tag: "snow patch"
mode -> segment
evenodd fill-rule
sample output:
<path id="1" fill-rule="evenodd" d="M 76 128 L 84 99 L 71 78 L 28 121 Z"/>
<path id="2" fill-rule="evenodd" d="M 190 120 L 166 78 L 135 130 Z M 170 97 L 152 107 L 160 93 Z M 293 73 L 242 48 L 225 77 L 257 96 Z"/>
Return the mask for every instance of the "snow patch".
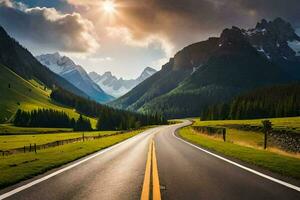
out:
<path id="1" fill-rule="evenodd" d="M 264 55 L 266 57 L 268 57 L 266 58 L 270 60 L 271 58 L 269 54 L 265 52 L 265 50 L 261 47 L 256 47 L 257 51 Z"/>
<path id="2" fill-rule="evenodd" d="M 296 54 L 296 56 L 300 56 L 300 41 L 295 40 L 293 41 L 288 41 L 288 45 Z"/>

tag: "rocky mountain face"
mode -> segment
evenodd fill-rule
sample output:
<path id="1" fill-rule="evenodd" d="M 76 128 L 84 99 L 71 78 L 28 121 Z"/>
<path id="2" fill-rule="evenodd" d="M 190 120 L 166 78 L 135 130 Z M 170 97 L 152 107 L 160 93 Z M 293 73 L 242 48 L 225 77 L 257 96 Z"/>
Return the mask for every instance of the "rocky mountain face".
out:
<path id="1" fill-rule="evenodd" d="M 177 53 L 168 63 L 163 66 L 161 70 L 137 86 L 127 94 L 112 102 L 111 105 L 120 108 L 144 112 L 161 112 L 170 118 L 175 117 L 199 116 L 203 108 L 209 105 L 228 101 L 238 94 L 258 87 L 277 84 L 297 80 L 293 73 L 299 69 L 297 52 L 291 47 L 289 42 L 298 41 L 298 37 L 295 33 L 290 25 L 281 19 L 275 19 L 274 21 L 265 23 L 265 19 L 254 28 L 256 29 L 242 30 L 237 27 L 233 27 L 229 29 L 225 29 L 218 38 L 209 38 L 208 40 L 193 44 L 186 47 Z M 287 67 L 285 62 L 278 62 L 283 59 L 291 63 L 295 63 L 294 67 Z M 272 38 L 264 39 L 266 33 Z M 265 31 L 262 27 L 266 27 Z"/>
<path id="2" fill-rule="evenodd" d="M 117 77 L 113 76 L 111 72 L 106 72 L 102 75 L 100 75 L 95 72 L 90 72 L 89 74 L 90 78 L 102 88 L 106 93 L 111 95 L 115 97 L 119 97 L 125 94 L 137 85 L 151 76 L 158 71 L 155 70 L 155 69 L 148 67 L 143 70 L 143 71 L 139 77 L 135 79 L 125 80 L 123 78 L 119 78 L 119 80 Z"/>
<path id="3" fill-rule="evenodd" d="M 263 20 L 257 24 L 255 28 L 247 30 L 243 30 L 243 33 L 247 38 L 254 48 L 256 48 L 258 52 L 272 62 L 282 67 L 282 69 L 291 75 L 300 80 L 300 38 L 295 32 L 293 28 L 290 23 L 286 22 L 280 18 L 278 18 L 273 21 L 269 21 Z"/>
<path id="4" fill-rule="evenodd" d="M 86 93 L 80 90 L 60 76 L 54 73 L 46 67 L 39 62 L 27 49 L 23 47 L 14 39 L 9 36 L 4 29 L 0 25 L 0 64 L 4 65 L 26 80 L 35 79 L 45 84 L 47 87 L 52 88 L 55 86 L 58 86 L 75 94 L 87 98 L 88 96 Z"/>
<path id="5" fill-rule="evenodd" d="M 67 80 L 80 90 L 85 92 L 89 97 L 98 102 L 103 103 L 113 100 L 114 98 L 103 91 L 100 86 L 99 86 L 91 79 L 87 73 L 80 65 L 76 65 L 71 59 L 65 56 L 62 56 L 58 53 L 54 53 L 52 54 L 48 54 L 40 55 L 36 57 L 43 65 L 47 66 L 50 70 L 59 75 Z"/>

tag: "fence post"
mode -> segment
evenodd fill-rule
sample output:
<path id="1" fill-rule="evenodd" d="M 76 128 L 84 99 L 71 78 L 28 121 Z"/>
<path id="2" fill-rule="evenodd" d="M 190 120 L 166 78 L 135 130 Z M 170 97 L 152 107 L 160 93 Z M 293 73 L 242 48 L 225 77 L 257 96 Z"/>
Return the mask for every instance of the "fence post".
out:
<path id="1" fill-rule="evenodd" d="M 264 134 L 264 149 L 268 148 L 267 147 L 267 132 L 269 131 L 265 131 Z"/>
<path id="2" fill-rule="evenodd" d="M 26 147 L 24 145 L 24 154 L 26 151 Z"/>
<path id="3" fill-rule="evenodd" d="M 31 143 L 30 145 L 29 152 L 31 152 L 31 147 L 32 149 Z"/>
<path id="4" fill-rule="evenodd" d="M 267 140 L 268 134 L 272 129 L 272 123 L 268 120 L 264 120 L 262 121 L 264 133 L 264 149 L 268 148 L 267 147 Z"/>
<path id="5" fill-rule="evenodd" d="M 37 153 L 37 149 L 35 148 L 37 148 L 36 143 L 34 145 L 35 153 Z"/>
<path id="6" fill-rule="evenodd" d="M 223 131 L 223 141 L 226 142 L 226 128 L 224 128 Z"/>
<path id="7" fill-rule="evenodd" d="M 83 143 L 85 140 L 84 133 L 83 131 L 82 139 L 83 137 Z"/>

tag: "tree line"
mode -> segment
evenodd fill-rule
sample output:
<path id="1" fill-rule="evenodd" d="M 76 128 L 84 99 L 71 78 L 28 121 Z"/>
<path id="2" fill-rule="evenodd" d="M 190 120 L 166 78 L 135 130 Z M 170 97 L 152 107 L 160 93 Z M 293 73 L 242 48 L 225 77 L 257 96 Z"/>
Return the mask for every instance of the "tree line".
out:
<path id="1" fill-rule="evenodd" d="M 300 116 L 300 83 L 293 83 L 295 84 L 281 85 L 275 86 L 256 89 L 245 94 L 239 96 L 235 98 L 229 103 L 224 103 L 210 106 L 203 110 L 201 114 L 201 120 L 213 120 L 236 119 L 247 119 L 264 118 L 287 117 Z"/>
<path id="2" fill-rule="evenodd" d="M 87 131 L 92 130 L 91 124 L 89 120 L 85 118 L 82 117 L 82 114 L 76 121 L 74 118 L 70 118 L 65 112 L 51 109 L 40 109 L 29 111 L 23 111 L 19 109 L 18 109 L 15 115 L 13 123 L 17 126 L 28 127 L 39 127 L 60 128 L 72 128 L 77 131 Z"/>
<path id="3" fill-rule="evenodd" d="M 97 129 L 100 130 L 125 130 L 137 128 L 148 125 L 155 125 L 167 124 L 167 121 L 164 116 L 156 113 L 152 114 L 143 114 L 127 111 L 112 108 L 108 106 L 100 104 L 96 102 L 73 94 L 61 88 L 55 88 L 52 92 L 50 96 L 51 99 L 62 104 L 75 108 L 79 112 L 83 114 L 91 117 L 98 118 Z"/>

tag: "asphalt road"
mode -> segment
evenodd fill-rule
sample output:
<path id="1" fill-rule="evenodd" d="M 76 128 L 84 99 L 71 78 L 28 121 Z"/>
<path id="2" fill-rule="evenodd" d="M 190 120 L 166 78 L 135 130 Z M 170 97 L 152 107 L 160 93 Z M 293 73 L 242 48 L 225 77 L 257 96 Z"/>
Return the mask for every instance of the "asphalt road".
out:
<path id="1" fill-rule="evenodd" d="M 129 200 L 140 199 L 144 179 L 147 156 L 149 144 L 153 138 L 155 143 L 159 180 L 161 187 L 161 195 L 162 199 L 179 200 L 207 199 L 212 200 L 228 199 L 229 200 L 239 199 L 274 200 L 278 199 L 287 200 L 300 199 L 300 192 L 274 182 L 247 171 L 210 155 L 194 147 L 189 145 L 174 137 L 173 133 L 179 127 L 187 124 L 188 122 L 181 124 L 160 127 L 148 130 L 136 137 L 125 142 L 70 169 L 21 191 L 17 192 L 6 199 L 32 199 L 37 200 L 74 199 Z M 44 177 L 41 176 L 36 178 L 1 191 L 0 195 L 35 180 Z"/>

